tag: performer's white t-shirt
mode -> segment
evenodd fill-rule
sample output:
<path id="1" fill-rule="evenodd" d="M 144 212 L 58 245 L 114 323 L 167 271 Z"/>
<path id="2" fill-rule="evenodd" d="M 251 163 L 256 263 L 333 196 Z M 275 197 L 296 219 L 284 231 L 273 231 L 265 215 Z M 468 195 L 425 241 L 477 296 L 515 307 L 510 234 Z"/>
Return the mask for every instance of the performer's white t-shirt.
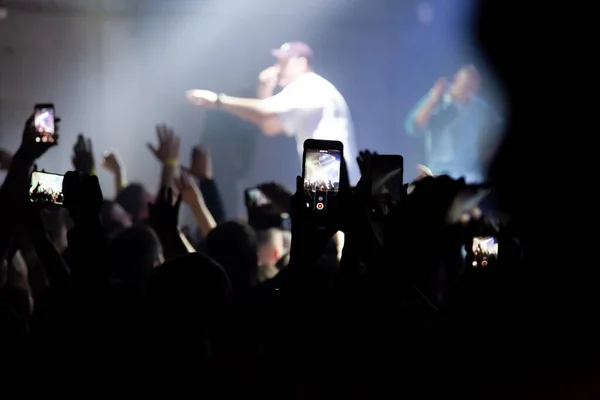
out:
<path id="1" fill-rule="evenodd" d="M 316 73 L 310 72 L 302 75 L 288 85 L 279 93 L 264 100 L 268 108 L 276 110 L 287 134 L 296 138 L 298 152 L 302 158 L 304 141 L 308 139 L 335 140 L 342 142 L 344 147 L 344 156 L 347 166 L 351 185 L 355 185 L 361 176 L 356 160 L 358 153 L 355 140 L 352 119 L 348 106 L 344 98 L 334 85 Z"/>

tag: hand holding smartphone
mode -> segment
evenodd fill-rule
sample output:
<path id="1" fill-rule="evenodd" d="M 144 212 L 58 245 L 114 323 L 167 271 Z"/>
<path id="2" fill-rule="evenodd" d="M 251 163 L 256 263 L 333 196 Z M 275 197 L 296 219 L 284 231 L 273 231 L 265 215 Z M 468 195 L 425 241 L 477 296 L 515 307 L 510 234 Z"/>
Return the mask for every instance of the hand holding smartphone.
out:
<path id="1" fill-rule="evenodd" d="M 64 202 L 64 196 L 62 191 L 64 175 L 62 175 L 36 171 L 32 174 L 29 192 L 30 202 L 47 206 L 45 205 L 63 206 Z"/>
<path id="2" fill-rule="evenodd" d="M 245 190 L 245 200 L 248 216 L 248 222 L 254 229 L 265 230 L 273 228 L 284 228 L 285 230 L 286 223 L 289 219 L 288 215 L 280 212 L 280 210 L 262 190 L 256 187 Z"/>
<path id="3" fill-rule="evenodd" d="M 371 170 L 372 196 L 378 196 L 383 194 L 387 194 L 396 202 L 400 202 L 403 194 L 403 183 L 404 161 L 402 155 L 384 155 L 374 154 L 371 159 Z"/>
<path id="4" fill-rule="evenodd" d="M 35 105 L 34 112 L 34 119 L 33 123 L 36 134 L 36 142 L 49 143 L 54 143 L 56 139 L 55 134 L 56 134 L 55 113 L 54 105 L 50 103 L 41 103 Z"/>

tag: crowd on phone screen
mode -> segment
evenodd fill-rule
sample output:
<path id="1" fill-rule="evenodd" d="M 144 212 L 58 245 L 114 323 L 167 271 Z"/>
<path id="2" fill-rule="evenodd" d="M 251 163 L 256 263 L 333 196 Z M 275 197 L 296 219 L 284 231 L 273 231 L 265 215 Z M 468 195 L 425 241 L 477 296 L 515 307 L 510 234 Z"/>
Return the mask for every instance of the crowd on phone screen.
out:
<path id="1" fill-rule="evenodd" d="M 304 180 L 304 186 L 305 190 L 309 190 L 314 192 L 319 191 L 324 191 L 338 189 L 339 187 L 339 182 L 334 183 L 331 181 L 316 180 L 312 181 L 308 180 Z"/>
<path id="2" fill-rule="evenodd" d="M 258 186 L 278 208 L 292 215 L 291 232 L 274 226 L 256 229 L 234 216 L 225 216 L 208 149 L 194 148 L 188 168 L 173 167 L 185 163 L 186 149 L 180 149 L 177 134 L 163 124 L 157 127 L 158 142 L 150 148 L 162 170 L 155 189 L 126 181 L 126 162 L 113 153 L 103 155 L 100 166 L 114 177 L 114 188 L 99 188 L 90 140 L 80 136 L 73 148 L 73 171 L 65 173 L 62 193 L 34 190 L 31 195 L 45 203 L 64 197 L 66 207 L 42 207 L 25 196 L 34 162 L 53 147 L 71 145 L 37 142 L 30 121 L 25 126 L 21 147 L 13 154 L 0 151 L 0 165 L 9 171 L 0 191 L 0 246 L 3 258 L 0 280 L 0 330 L 4 388 L 13 382 L 5 370 L 29 380 L 28 388 L 51 389 L 38 376 L 55 379 L 61 390 L 88 393 L 104 387 L 124 396 L 127 390 L 158 395 L 159 388 L 212 398 L 272 398 L 280 399 L 429 397 L 520 398 L 548 398 L 544 382 L 572 382 L 578 375 L 550 374 L 565 366 L 555 361 L 563 354 L 557 344 L 541 347 L 536 340 L 554 335 L 537 305 L 550 300 L 549 270 L 532 279 L 536 263 L 549 252 L 555 257 L 560 248 L 537 251 L 529 223 L 538 209 L 521 206 L 531 193 L 532 178 L 518 170 L 523 143 L 518 138 L 541 129 L 520 131 L 512 125 L 495 167 L 499 195 L 517 229 L 488 222 L 486 214 L 468 211 L 460 221 L 449 221 L 447 215 L 466 183 L 446 176 L 426 176 L 410 184 L 410 191 L 376 220 L 370 217 L 372 205 L 368 173 L 354 189 L 340 188 L 338 218 L 318 230 L 307 217 L 303 189 L 330 190 L 338 185 L 329 181 L 297 182 L 296 195 L 273 183 Z M 491 229 L 500 242 L 497 263 L 474 271 L 460 254 L 478 236 L 489 236 Z M 502 57 L 517 57 L 504 43 L 492 49 L 500 77 L 506 72 Z M 179 206 L 192 208 L 197 226 L 179 227 Z M 481 16 L 495 28 L 506 26 L 512 14 L 488 17 L 487 8 Z M 584 384 L 560 387 L 565 396 L 593 390 Z M 372 153 L 362 152 L 358 158 L 360 167 L 367 172 Z M 334 232 L 345 232 L 345 244 L 340 259 Z M 563 308 L 552 308 L 552 322 L 563 315 Z M 515 105 L 512 116 L 524 115 Z M 527 285 L 540 279 L 545 284 Z"/>
<path id="3" fill-rule="evenodd" d="M 55 189 L 43 187 L 40 184 L 30 187 L 30 198 L 32 202 L 39 204 L 62 204 L 64 197 L 62 193 L 62 188 L 58 189 Z"/>
<path id="4" fill-rule="evenodd" d="M 497 248 L 495 249 L 490 249 L 486 247 L 482 247 L 479 243 L 479 245 L 477 245 L 473 252 L 474 259 L 480 263 L 484 261 L 489 262 L 498 260 L 497 259 Z"/>

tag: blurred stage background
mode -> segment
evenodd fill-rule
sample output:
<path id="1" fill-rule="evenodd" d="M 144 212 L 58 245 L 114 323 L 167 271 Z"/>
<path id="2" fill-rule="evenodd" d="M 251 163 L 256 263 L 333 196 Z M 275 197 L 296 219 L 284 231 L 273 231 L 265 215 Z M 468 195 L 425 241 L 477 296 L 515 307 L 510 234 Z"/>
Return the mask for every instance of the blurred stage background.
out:
<path id="1" fill-rule="evenodd" d="M 240 96 L 254 97 L 259 72 L 274 62 L 268 51 L 288 41 L 302 40 L 314 47 L 317 72 L 333 82 L 347 99 L 354 117 L 358 146 L 384 153 L 399 153 L 405 156 L 405 181 L 415 177 L 415 164 L 423 161 L 423 141 L 406 137 L 403 127 L 404 116 L 441 75 L 451 77 L 461 64 L 474 63 L 484 72 L 484 96 L 499 107 L 497 92 L 478 54 L 476 45 L 466 33 L 473 14 L 474 0 L 52 0 L 0 0 L 0 147 L 17 150 L 23 123 L 37 102 L 53 102 L 61 119 L 61 144 L 39 162 L 49 172 L 63 173 L 71 168 L 70 155 L 78 132 L 91 136 L 98 161 L 103 151 L 117 149 L 126 165 L 129 181 L 138 181 L 154 189 L 158 181 L 159 166 L 146 148 L 146 142 L 155 141 L 154 124 L 163 122 L 171 125 L 182 138 L 182 162 L 187 164 L 192 145 L 205 144 L 212 150 L 216 174 L 229 216 L 244 215 L 243 189 L 263 181 L 280 181 L 292 187 L 301 169 L 293 137 L 263 138 L 254 127 L 216 112 L 204 112 L 185 102 L 184 91 L 191 88 L 203 88 Z M 99 168 L 98 174 L 107 198 L 113 196 L 110 175 Z"/>

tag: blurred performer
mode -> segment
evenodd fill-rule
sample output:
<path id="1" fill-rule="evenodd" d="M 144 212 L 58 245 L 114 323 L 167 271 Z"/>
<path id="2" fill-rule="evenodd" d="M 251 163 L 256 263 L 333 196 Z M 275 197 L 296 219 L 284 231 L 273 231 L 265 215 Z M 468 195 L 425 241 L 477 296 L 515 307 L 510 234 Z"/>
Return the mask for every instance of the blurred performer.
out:
<path id="1" fill-rule="evenodd" d="M 494 154 L 501 121 L 495 112 L 478 94 L 481 82 L 479 74 L 475 66 L 463 66 L 457 73 L 450 87 L 445 77 L 440 78 L 429 92 L 410 113 L 405 122 L 405 129 L 410 136 L 425 138 L 426 164 L 434 174 L 447 174 L 455 178 L 463 177 L 469 182 L 481 182 L 483 178 L 483 171 L 488 159 Z"/>
<path id="2" fill-rule="evenodd" d="M 264 134 L 271 136 L 283 133 L 296 138 L 298 152 L 302 158 L 303 142 L 309 138 L 341 141 L 344 146 L 344 155 L 348 168 L 350 183 L 355 184 L 361 176 L 355 159 L 358 154 L 356 148 L 351 115 L 345 100 L 335 86 L 312 70 L 313 51 L 306 43 L 292 42 L 283 45 L 278 49 L 272 50 L 271 54 L 277 59 L 277 63 L 263 71 L 259 77 L 259 86 L 257 98 L 253 99 L 233 97 L 204 90 L 189 90 L 186 97 L 194 104 L 203 107 L 217 107 L 241 118 L 254 123 L 260 127 Z M 284 89 L 279 93 L 274 95 L 277 85 Z"/>

